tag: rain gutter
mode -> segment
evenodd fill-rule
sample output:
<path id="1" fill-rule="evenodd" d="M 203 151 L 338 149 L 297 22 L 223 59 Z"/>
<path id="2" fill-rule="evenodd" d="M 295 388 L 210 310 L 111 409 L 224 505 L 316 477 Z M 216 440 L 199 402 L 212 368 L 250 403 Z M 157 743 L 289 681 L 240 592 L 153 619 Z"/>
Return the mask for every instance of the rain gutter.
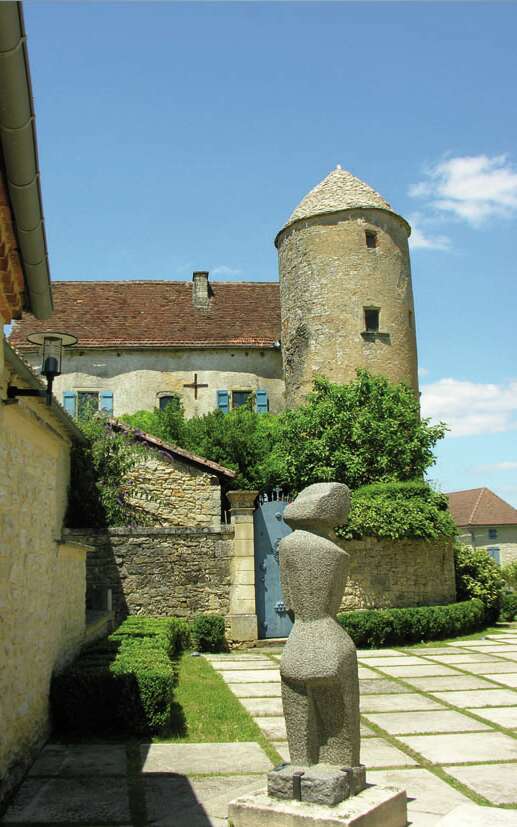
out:
<path id="1" fill-rule="evenodd" d="M 42 205 L 35 124 L 35 118 L 23 15 L 21 2 L 6 0 L 0 4 L 0 160 L 5 171 L 14 227 L 26 286 L 26 307 L 39 319 L 47 319 L 51 314 L 53 309 L 47 248 Z"/>

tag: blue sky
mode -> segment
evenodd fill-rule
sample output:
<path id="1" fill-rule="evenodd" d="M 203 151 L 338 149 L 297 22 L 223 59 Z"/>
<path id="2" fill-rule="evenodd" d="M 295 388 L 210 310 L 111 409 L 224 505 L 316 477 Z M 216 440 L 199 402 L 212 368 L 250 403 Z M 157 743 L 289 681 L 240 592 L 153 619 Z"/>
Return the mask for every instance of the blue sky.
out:
<path id="1" fill-rule="evenodd" d="M 277 279 L 274 236 L 300 199 L 338 163 L 372 185 L 414 225 L 412 261 L 424 414 L 447 420 L 453 428 L 438 450 L 438 462 L 429 475 L 446 491 L 486 485 L 517 506 L 516 228 L 517 212 L 516 4 L 504 3 L 337 3 L 139 3 L 26 3 L 25 8 L 36 110 L 43 192 L 53 279 L 190 278 L 194 269 L 210 269 L 216 279 Z"/>

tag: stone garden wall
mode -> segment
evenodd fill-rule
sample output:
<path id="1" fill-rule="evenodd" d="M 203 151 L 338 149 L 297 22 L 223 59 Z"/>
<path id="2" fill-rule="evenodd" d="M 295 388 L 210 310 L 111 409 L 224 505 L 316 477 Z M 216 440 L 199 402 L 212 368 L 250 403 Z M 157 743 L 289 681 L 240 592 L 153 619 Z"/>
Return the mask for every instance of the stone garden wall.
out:
<path id="1" fill-rule="evenodd" d="M 342 604 L 342 610 L 430 605 L 454 602 L 456 598 L 453 549 L 451 543 L 446 541 L 402 540 L 393 541 L 365 538 L 361 540 L 345 541 L 341 540 L 339 544 L 350 556 L 350 567 Z"/>
<path id="2" fill-rule="evenodd" d="M 230 563 L 233 547 L 234 527 L 220 524 L 216 527 L 113 528 L 106 531 L 92 531 L 70 530 L 65 533 L 68 539 L 82 542 L 94 547 L 87 558 L 87 598 L 91 609 L 106 609 L 106 592 L 111 589 L 113 611 L 117 622 L 128 614 L 162 616 L 179 616 L 190 617 L 197 613 L 214 612 L 228 614 L 230 601 Z"/>
<path id="3" fill-rule="evenodd" d="M 170 457 L 160 456 L 159 452 L 153 450 L 152 455 L 143 459 L 127 475 L 125 481 L 125 499 L 138 513 L 142 514 L 142 522 L 150 522 L 154 525 L 171 526 L 212 526 L 217 528 L 221 520 L 221 487 L 217 476 L 195 467 L 191 464 Z"/>

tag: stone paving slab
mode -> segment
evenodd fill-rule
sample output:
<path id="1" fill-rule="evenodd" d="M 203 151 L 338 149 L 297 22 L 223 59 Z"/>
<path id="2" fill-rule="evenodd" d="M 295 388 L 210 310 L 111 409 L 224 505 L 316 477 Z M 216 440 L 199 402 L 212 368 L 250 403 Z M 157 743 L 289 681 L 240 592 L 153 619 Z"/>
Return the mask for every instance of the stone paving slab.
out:
<path id="1" fill-rule="evenodd" d="M 458 648 L 470 648 L 474 649 L 479 647 L 481 648 L 494 646 L 495 645 L 493 640 L 481 639 L 476 640 L 470 640 L 458 641 L 453 645 Z"/>
<path id="2" fill-rule="evenodd" d="M 499 726 L 509 729 L 517 729 L 517 706 L 510 707 L 499 707 L 487 709 L 485 708 L 478 708 L 471 710 L 481 717 L 486 719 Z M 517 784 L 517 765 L 516 767 L 516 786 Z"/>
<path id="3" fill-rule="evenodd" d="M 382 671 L 391 676 L 404 678 L 405 677 L 439 676 L 448 675 L 457 675 L 458 673 L 447 666 L 439 664 L 434 664 L 430 663 L 422 666 L 398 666 L 390 667 L 388 666 L 382 667 Z M 486 668 L 490 668 L 489 664 Z"/>
<path id="4" fill-rule="evenodd" d="M 229 683 L 241 683 L 274 682 L 280 682 L 280 673 L 278 669 L 270 670 L 254 670 L 228 670 L 220 673 L 224 680 Z"/>
<path id="5" fill-rule="evenodd" d="M 427 711 L 397 712 L 367 713 L 366 718 L 392 735 L 415 733 L 425 733 L 440 732 L 444 733 L 489 730 L 490 727 L 456 711 L 443 709 L 438 711 L 431 710 Z"/>
<path id="6" fill-rule="evenodd" d="M 456 691 L 434 692 L 437 698 L 453 705 L 460 707 L 471 707 L 510 706 L 517 705 L 517 694 L 509 690 L 492 688 L 478 691 Z"/>
<path id="7" fill-rule="evenodd" d="M 498 674 L 496 675 L 491 675 L 490 678 L 498 683 L 503 684 L 512 688 L 517 688 L 517 673 L 513 674 Z"/>
<path id="8" fill-rule="evenodd" d="M 85 776 L 93 775 L 100 776 L 125 776 L 127 769 L 126 749 L 125 745 L 98 744 L 71 744 L 67 745 L 55 744 L 48 744 L 41 751 L 29 772 L 29 776 L 33 777 L 38 776 L 54 777 Z"/>
<path id="9" fill-rule="evenodd" d="M 142 761 L 142 773 L 172 773 L 186 775 L 190 774 L 239 773 L 263 773 L 270 769 L 272 765 L 270 760 L 259 745 L 255 742 L 222 743 L 141 744 L 140 749 Z"/>
<path id="10" fill-rule="evenodd" d="M 373 670 L 366 667 L 359 665 L 358 670 L 358 676 L 360 680 L 364 679 L 377 680 L 381 680 L 384 676 L 379 674 Z"/>
<path id="11" fill-rule="evenodd" d="M 419 657 L 406 656 L 399 654 L 399 657 L 380 658 L 382 657 L 361 660 L 361 665 L 372 666 L 382 669 L 383 666 L 400 666 L 423 665 L 427 662 Z"/>
<path id="12" fill-rule="evenodd" d="M 281 689 L 280 682 L 270 683 L 260 682 L 262 683 L 228 683 L 229 687 L 238 698 L 244 698 L 281 697 Z"/>
<path id="13" fill-rule="evenodd" d="M 490 645 L 483 647 L 483 652 L 494 654 L 499 654 L 504 657 L 506 657 L 508 653 L 517 653 L 517 645 L 513 644 L 503 644 L 505 645 L 498 644 Z"/>
<path id="14" fill-rule="evenodd" d="M 417 764 L 415 760 L 380 737 L 366 738 L 361 744 L 361 763 L 365 764 L 367 768 L 394 767 L 412 766 Z"/>
<path id="15" fill-rule="evenodd" d="M 473 733 L 403 736 L 399 736 L 399 740 L 434 763 L 443 764 L 466 763 L 466 759 L 471 763 L 487 761 L 500 761 L 517 760 L 517 740 L 502 733 L 490 731 L 492 732 L 478 732 Z"/>
<path id="16" fill-rule="evenodd" d="M 413 816 L 419 813 L 433 814 L 438 816 L 447 814 L 448 812 L 461 804 L 470 801 L 467 797 L 427 770 L 419 768 L 409 769 L 375 770 L 367 773 L 367 782 L 387 786 L 392 786 L 406 790 L 408 798 L 408 811 L 410 823 L 413 823 Z"/>
<path id="17" fill-rule="evenodd" d="M 499 764 L 495 765 L 483 764 L 474 766 L 454 767 L 446 769 L 449 774 L 470 788 L 475 792 L 483 796 L 493 804 L 517 804 L 517 764 Z"/>
<path id="18" fill-rule="evenodd" d="M 462 665 L 461 669 L 467 672 L 489 676 L 493 674 L 502 673 L 513 673 L 517 674 L 517 662 L 505 661 L 501 660 L 494 663 L 471 663 Z"/>
<path id="19" fill-rule="evenodd" d="M 504 657 L 505 660 L 513 661 L 517 661 L 517 652 L 511 652 L 507 653 L 505 650 L 504 655 L 502 653 L 500 657 Z"/>
<path id="20" fill-rule="evenodd" d="M 217 824 L 219 819 L 221 824 L 227 824 L 227 811 L 229 802 L 240 795 L 253 792 L 266 786 L 268 777 L 264 775 L 248 776 L 242 775 L 211 777 L 200 779 L 189 779 L 181 775 L 149 776 L 144 779 L 145 804 L 147 820 L 162 827 L 185 827 Z"/>
<path id="21" fill-rule="evenodd" d="M 479 662 L 496 663 L 498 662 L 497 658 L 492 654 L 487 654 L 483 652 L 473 653 L 455 655 L 442 655 L 430 656 L 432 660 L 441 663 L 448 665 L 459 665 Z"/>
<path id="22" fill-rule="evenodd" d="M 444 817 L 438 824 L 442 827 L 517 827 L 517 812 L 513 811 L 494 808 L 489 808 L 471 804 L 467 804 L 456 808 Z"/>
<path id="23" fill-rule="evenodd" d="M 399 695 L 389 694 L 369 695 L 360 697 L 360 705 L 361 713 L 394 711 L 425 710 L 442 709 L 441 704 L 424 696 L 417 693 L 406 693 Z"/>
<path id="24" fill-rule="evenodd" d="M 220 672 L 228 670 L 270 670 L 268 669 L 278 670 L 278 663 L 273 662 L 272 660 L 260 661 L 252 661 L 251 663 L 243 659 L 240 661 L 224 661 L 212 662 L 212 665 L 215 670 Z"/>
<path id="25" fill-rule="evenodd" d="M 372 658 L 379 657 L 384 658 L 392 656 L 399 657 L 401 656 L 401 652 L 394 649 L 356 649 L 357 653 L 358 659 L 367 658 Z"/>
<path id="26" fill-rule="evenodd" d="M 278 716 L 264 717 L 256 717 L 254 720 L 269 740 L 274 741 L 283 741 L 287 739 L 286 727 L 283 715 Z"/>
<path id="27" fill-rule="evenodd" d="M 442 647 L 422 647 L 418 649 L 406 649 L 405 652 L 414 656 L 425 657 L 432 654 L 462 654 L 463 652 L 461 649 L 451 645 L 446 645 Z"/>
<path id="28" fill-rule="evenodd" d="M 39 824 L 71 822 L 118 825 L 128 824 L 131 819 L 125 781 L 114 783 L 113 777 L 103 778 L 98 776 L 57 778 L 28 778 L 21 786 L 13 802 L 4 816 L 3 824 L 35 822 Z"/>
<path id="29" fill-rule="evenodd" d="M 283 716 L 283 711 L 282 700 L 279 696 L 278 698 L 241 698 L 241 703 L 252 716 Z"/>
<path id="30" fill-rule="evenodd" d="M 424 691 L 437 693 L 437 691 L 458 690 L 489 689 L 494 688 L 493 684 L 481 677 L 475 676 L 457 674 L 453 676 L 431 676 L 411 678 L 407 678 L 406 681 L 417 688 Z"/>
<path id="31" fill-rule="evenodd" d="M 360 691 L 361 695 L 378 694 L 386 694 L 390 693 L 397 694 L 410 693 L 411 689 L 399 683 L 388 679 L 381 678 L 377 680 L 361 679 L 360 682 Z"/>

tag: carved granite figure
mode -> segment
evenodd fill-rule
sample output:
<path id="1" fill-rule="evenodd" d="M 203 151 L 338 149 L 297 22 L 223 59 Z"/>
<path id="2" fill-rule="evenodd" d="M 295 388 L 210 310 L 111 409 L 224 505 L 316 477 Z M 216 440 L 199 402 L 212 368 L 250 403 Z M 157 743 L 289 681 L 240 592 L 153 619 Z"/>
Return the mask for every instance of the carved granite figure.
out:
<path id="1" fill-rule="evenodd" d="M 315 768 L 308 776 L 317 775 L 322 770 L 347 770 L 350 778 L 350 795 L 365 787 L 364 768 L 360 766 L 360 732 L 358 672 L 356 651 L 352 640 L 336 620 L 344 589 L 348 555 L 333 540 L 335 527 L 346 522 L 350 504 L 350 492 L 346 485 L 335 483 L 310 485 L 284 511 L 284 520 L 295 531 L 280 542 L 280 571 L 282 591 L 286 605 L 294 614 L 294 624 L 282 655 L 280 667 L 282 686 L 282 696 L 292 768 Z M 280 771 L 272 776 L 270 788 L 272 793 L 287 770 Z"/>

